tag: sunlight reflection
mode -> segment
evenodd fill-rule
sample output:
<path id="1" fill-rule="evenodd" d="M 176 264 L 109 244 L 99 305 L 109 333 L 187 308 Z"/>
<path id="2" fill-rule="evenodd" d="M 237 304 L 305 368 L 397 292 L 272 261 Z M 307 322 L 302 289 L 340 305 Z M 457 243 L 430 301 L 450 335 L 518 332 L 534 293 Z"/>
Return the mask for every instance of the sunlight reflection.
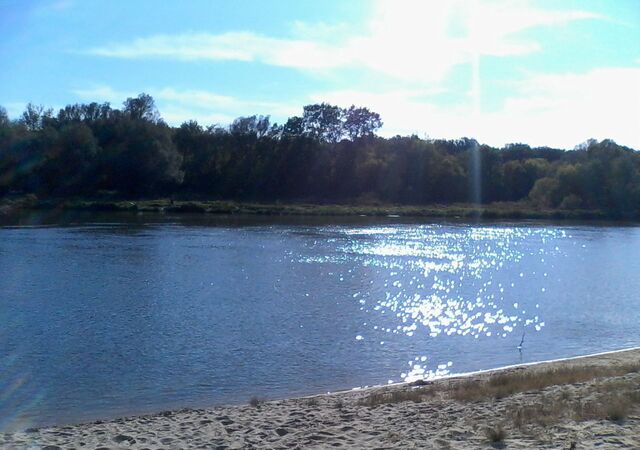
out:
<path id="1" fill-rule="evenodd" d="M 499 339 L 524 330 L 540 331 L 546 323 L 539 317 L 538 304 L 528 310 L 517 295 L 522 294 L 519 280 L 529 277 L 536 277 L 536 273 L 517 270 L 522 259 L 532 253 L 539 257 L 559 252 L 559 247 L 548 245 L 549 241 L 567 237 L 564 231 L 542 228 L 485 227 L 425 225 L 421 226 L 395 226 L 345 229 L 331 228 L 331 233 L 339 235 L 340 252 L 325 257 L 301 258 L 300 262 L 313 263 L 329 262 L 350 264 L 353 269 L 335 274 L 341 282 L 346 276 L 355 277 L 357 267 L 375 269 L 375 275 L 367 289 L 352 293 L 352 298 L 370 318 L 355 339 L 362 340 L 366 338 L 365 328 L 378 335 L 394 334 L 412 338 L 426 336 L 433 339 L 443 336 L 458 336 L 467 339 L 491 338 Z M 428 355 L 419 355 L 400 376 L 404 381 L 441 376 L 450 372 L 453 361 L 435 365 L 428 362 Z M 524 243 L 540 243 L 534 252 L 524 248 Z M 538 290 L 542 296 L 546 289 L 542 286 Z M 383 346 L 384 339 L 374 339 Z"/>

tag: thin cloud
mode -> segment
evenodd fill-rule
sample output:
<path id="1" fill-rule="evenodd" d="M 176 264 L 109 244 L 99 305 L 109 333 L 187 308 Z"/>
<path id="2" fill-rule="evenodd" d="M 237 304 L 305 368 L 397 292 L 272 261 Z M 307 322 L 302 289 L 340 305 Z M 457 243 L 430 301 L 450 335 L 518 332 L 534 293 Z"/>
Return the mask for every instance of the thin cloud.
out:
<path id="1" fill-rule="evenodd" d="M 203 90 L 182 90 L 171 87 L 145 89 L 144 91 L 152 96 L 155 100 L 162 117 L 170 124 L 177 125 L 189 120 L 195 120 L 204 124 L 228 124 L 238 117 L 256 114 L 271 115 L 274 119 L 281 120 L 300 113 L 302 108 L 302 103 L 297 104 L 278 102 L 247 100 Z M 78 89 L 72 91 L 76 96 L 85 101 L 109 102 L 116 106 L 120 105 L 127 97 L 135 97 L 138 93 L 118 90 L 106 85 L 96 85 L 90 88 Z"/>
<path id="2" fill-rule="evenodd" d="M 136 93 L 128 91 L 122 91 L 116 90 L 109 86 L 105 85 L 95 85 L 94 87 L 73 90 L 72 93 L 83 100 L 92 101 L 107 102 L 113 105 L 118 105 L 123 103 L 125 99 L 137 95 Z"/>
<path id="3" fill-rule="evenodd" d="M 346 56 L 332 47 L 311 41 L 278 39 L 250 32 L 232 32 L 215 35 L 204 33 L 190 33 L 179 35 L 160 35 L 137 39 L 131 42 L 92 49 L 88 52 L 95 55 L 130 59 L 145 58 L 164 58 L 188 61 L 193 60 L 232 60 L 248 62 L 261 62 L 272 65 L 303 69 L 335 68 L 346 64 Z"/>
<path id="4" fill-rule="evenodd" d="M 262 63 L 275 66 L 304 70 L 327 70 L 357 67 L 372 71 L 400 80 L 415 82 L 432 82 L 442 80 L 453 66 L 470 62 L 476 55 L 511 56 L 523 55 L 540 50 L 540 45 L 535 41 L 518 37 L 520 32 L 537 27 L 558 25 L 577 20 L 595 19 L 600 17 L 590 12 L 570 10 L 549 10 L 537 8 L 526 1 L 453 1 L 449 2 L 416 0 L 396 1 L 392 2 L 381 0 L 376 3 L 363 31 L 357 35 L 342 34 L 345 38 L 336 40 L 333 33 L 344 28 L 343 23 L 333 27 L 325 23 L 314 24 L 294 23 L 294 33 L 300 36 L 304 30 L 305 38 L 282 39 L 247 31 L 232 32 L 219 34 L 203 33 L 188 33 L 173 35 L 158 35 L 136 39 L 130 42 L 106 45 L 88 50 L 89 54 L 107 57 L 135 59 L 144 58 L 160 58 L 186 61 L 201 60 L 230 60 Z"/>
<path id="5" fill-rule="evenodd" d="M 224 111 L 225 116 L 234 118 L 245 115 L 261 114 L 264 115 L 271 115 L 282 118 L 291 116 L 299 113 L 301 109 L 301 104 L 294 105 L 290 103 L 265 101 L 247 100 L 231 96 L 221 95 L 209 91 L 201 90 L 179 90 L 172 88 L 165 88 L 158 90 L 151 90 L 152 95 L 161 102 L 181 105 L 191 111 L 201 110 L 212 111 Z M 190 119 L 188 116 L 185 120 Z"/>

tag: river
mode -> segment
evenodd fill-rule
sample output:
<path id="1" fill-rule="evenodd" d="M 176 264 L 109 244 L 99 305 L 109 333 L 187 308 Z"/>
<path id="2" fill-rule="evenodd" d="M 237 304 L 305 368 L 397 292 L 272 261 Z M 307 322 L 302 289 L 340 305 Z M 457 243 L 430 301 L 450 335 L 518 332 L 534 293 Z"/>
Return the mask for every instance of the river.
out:
<path id="1" fill-rule="evenodd" d="M 250 397 L 279 398 L 397 382 L 625 348 L 640 345 L 640 227 L 586 224 L 434 222 L 403 218 L 268 218 L 250 217 L 81 214 L 54 220 L 41 216 L 0 228 L 0 431 L 180 408 L 246 402 Z"/>

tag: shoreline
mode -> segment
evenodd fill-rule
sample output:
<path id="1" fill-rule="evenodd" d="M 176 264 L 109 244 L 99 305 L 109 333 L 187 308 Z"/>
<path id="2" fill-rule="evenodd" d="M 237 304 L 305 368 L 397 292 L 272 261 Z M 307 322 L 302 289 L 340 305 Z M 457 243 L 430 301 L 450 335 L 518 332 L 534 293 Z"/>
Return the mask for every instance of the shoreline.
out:
<path id="1" fill-rule="evenodd" d="M 500 372 L 515 369 L 548 364 L 557 363 L 570 362 L 574 360 L 604 356 L 627 352 L 636 351 L 640 354 L 640 346 L 634 346 L 628 348 L 599 352 L 584 355 L 572 356 L 560 358 L 522 363 L 503 366 L 498 367 L 467 372 L 455 373 L 439 376 L 433 378 L 416 381 L 403 381 L 386 384 L 382 384 L 367 386 L 353 388 L 295 397 L 272 400 L 277 401 L 296 399 L 306 399 L 326 395 L 335 395 L 346 394 L 354 392 L 363 392 L 377 389 L 410 386 L 419 386 L 421 381 L 431 383 L 455 379 L 462 379 L 476 376 L 489 375 Z M 238 406 L 236 405 L 219 405 L 222 406 Z"/>
<path id="2" fill-rule="evenodd" d="M 72 425 L 63 425 L 10 433 L 0 433 L 0 445 L 4 448 L 21 448 L 32 445 L 60 447 L 75 446 L 121 448 L 211 448 L 264 448 L 313 447 L 375 448 L 474 448 L 508 444 L 508 448 L 525 448 L 545 446 L 552 448 L 570 448 L 571 441 L 579 444 L 605 442 L 614 447 L 640 447 L 640 392 L 636 390 L 640 380 L 640 346 L 588 355 L 516 365 L 448 376 L 428 381 L 367 387 L 281 400 L 265 401 L 253 398 L 249 405 L 221 406 L 203 409 L 185 409 Z M 524 424 L 514 422 L 514 410 L 530 418 Z M 629 386 L 633 391 L 627 396 L 633 400 L 630 404 L 621 394 Z M 538 411 L 539 405 L 548 405 L 550 412 Z M 504 386 L 510 386 L 510 390 L 496 394 Z M 613 414 L 609 410 L 615 407 L 622 410 Z M 546 423 L 550 417 L 555 417 L 555 423 Z"/>
<path id="3" fill-rule="evenodd" d="M 541 208 L 525 202 L 503 202 L 478 205 L 470 204 L 439 204 L 423 205 L 342 203 L 338 204 L 303 202 L 247 202 L 216 200 L 181 200 L 163 199 L 111 200 L 89 199 L 39 199 L 27 196 L 23 198 L 7 199 L 0 199 L 0 217 L 12 217 L 31 212 L 46 212 L 58 214 L 64 212 L 118 212 L 176 214 L 229 215 L 287 216 L 340 216 L 409 217 L 494 220 L 508 219 L 517 220 L 576 220 L 626 222 L 637 223 L 640 217 L 623 217 L 611 214 L 601 210 L 577 209 L 555 209 Z"/>

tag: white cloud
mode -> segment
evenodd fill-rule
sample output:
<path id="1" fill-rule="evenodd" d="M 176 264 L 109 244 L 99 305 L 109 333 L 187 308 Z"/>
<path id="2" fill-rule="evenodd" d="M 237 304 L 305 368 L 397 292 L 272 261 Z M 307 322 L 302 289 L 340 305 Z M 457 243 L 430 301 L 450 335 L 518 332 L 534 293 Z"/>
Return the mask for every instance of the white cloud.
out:
<path id="1" fill-rule="evenodd" d="M 232 119 L 240 116 L 257 114 L 266 115 L 271 115 L 275 117 L 288 117 L 300 113 L 302 106 L 298 104 L 265 101 L 247 100 L 231 96 L 222 95 L 202 90 L 178 90 L 171 88 L 165 88 L 158 90 L 151 90 L 150 93 L 162 103 L 182 106 L 187 111 L 206 111 Z M 186 117 L 182 120 L 190 119 L 193 117 Z"/>
<path id="2" fill-rule="evenodd" d="M 373 13 L 360 33 L 355 35 L 347 32 L 344 23 L 339 25 L 294 23 L 293 28 L 296 38 L 289 39 L 275 38 L 251 32 L 232 32 L 219 34 L 201 33 L 189 33 L 174 35 L 159 35 L 137 39 L 127 43 L 107 45 L 89 50 L 90 54 L 121 58 L 162 58 L 184 60 L 237 60 L 305 70 L 326 70 L 350 67 L 360 67 L 404 81 L 431 83 L 442 80 L 454 65 L 472 62 L 474 55 L 513 56 L 527 54 L 541 49 L 537 42 L 517 37 L 519 32 L 535 27 L 556 25 L 576 20 L 597 18 L 596 14 L 580 11 L 556 11 L 537 8 L 525 0 L 475 0 L 430 1 L 422 0 L 378 0 L 372 9 Z"/>
<path id="3" fill-rule="evenodd" d="M 209 109 L 213 108 L 220 109 L 236 109 L 241 102 L 236 98 L 231 96 L 221 95 L 207 91 L 197 90 L 188 90 L 180 91 L 173 88 L 164 88 L 153 92 L 154 97 L 163 100 L 193 107 Z"/>
<path id="4" fill-rule="evenodd" d="M 78 89 L 71 91 L 77 96 L 82 99 L 87 101 L 108 102 L 117 107 L 124 102 L 127 98 L 136 96 L 137 94 L 133 92 L 122 91 L 116 90 L 109 86 L 105 85 L 96 85 L 90 88 Z"/>
<path id="5" fill-rule="evenodd" d="M 182 60 L 233 60 L 249 62 L 257 61 L 272 65 L 303 69 L 317 69 L 338 67 L 347 64 L 345 52 L 321 43 L 303 40 L 273 38 L 250 32 L 231 32 L 222 34 L 192 33 L 177 35 L 160 35 L 137 39 L 133 42 L 92 49 L 90 53 L 102 56 L 126 58 L 166 58 Z"/>
<path id="6" fill-rule="evenodd" d="M 504 130 L 496 129 L 503 135 L 520 136 L 517 140 L 543 145 L 550 144 L 568 148 L 588 138 L 604 139 L 611 138 L 622 144 L 640 149 L 640 72 L 640 68 L 598 68 L 585 73 L 569 74 L 537 75 L 519 83 L 520 96 L 508 99 L 498 117 L 504 124 Z"/>
<path id="7" fill-rule="evenodd" d="M 579 74 L 532 75 L 516 84 L 517 93 L 506 99 L 502 107 L 495 111 L 477 115 L 470 103 L 444 107 L 431 102 L 424 102 L 419 92 L 405 91 L 378 93 L 351 91 L 317 92 L 311 99 L 317 101 L 324 100 L 341 104 L 363 104 L 380 113 L 385 123 L 381 134 L 388 136 L 399 134 L 415 134 L 437 138 L 475 137 L 481 142 L 496 146 L 512 142 L 522 142 L 537 146 L 552 146 L 562 148 L 571 148 L 589 138 L 603 139 L 611 138 L 621 144 L 640 149 L 640 68 L 602 68 Z"/>
<path id="8" fill-rule="evenodd" d="M 161 115 L 166 122 L 175 126 L 190 120 L 195 120 L 202 125 L 219 125 L 223 126 L 232 122 L 235 117 L 227 114 L 204 110 L 195 110 L 173 104 L 167 104 L 162 107 L 161 111 Z"/>

